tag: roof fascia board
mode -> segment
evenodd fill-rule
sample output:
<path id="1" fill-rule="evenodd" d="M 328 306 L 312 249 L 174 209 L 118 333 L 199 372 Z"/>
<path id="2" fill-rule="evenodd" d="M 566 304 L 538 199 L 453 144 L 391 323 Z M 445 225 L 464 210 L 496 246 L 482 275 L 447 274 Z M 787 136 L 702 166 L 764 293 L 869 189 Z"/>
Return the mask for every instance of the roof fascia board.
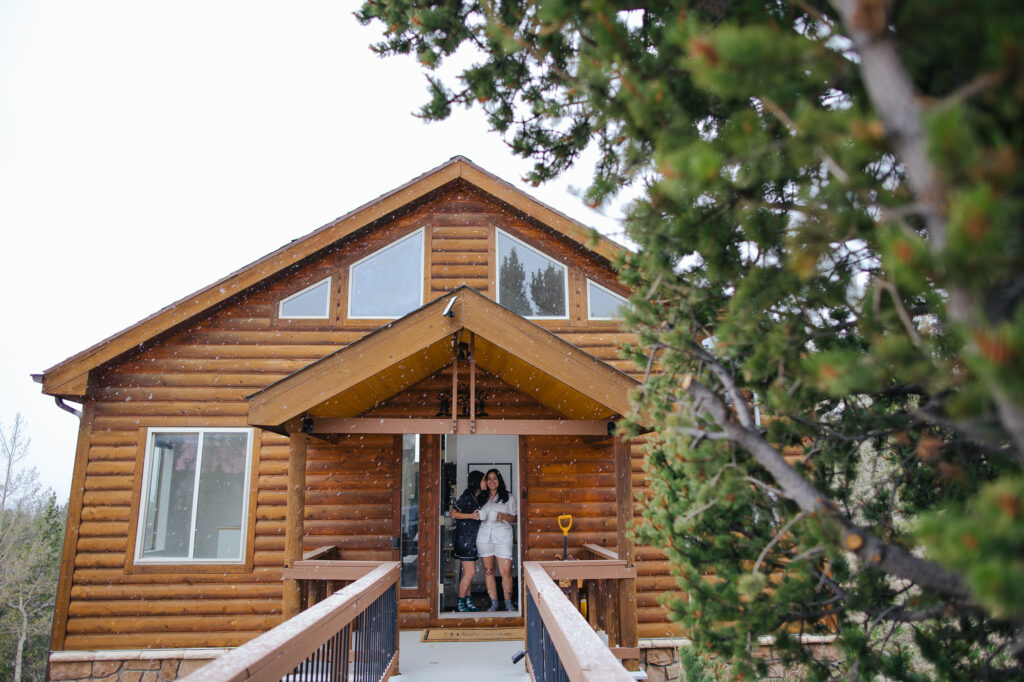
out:
<path id="1" fill-rule="evenodd" d="M 43 371 L 43 393 L 68 397 L 84 396 L 88 371 L 119 356 L 164 333 L 312 255 L 360 229 L 460 178 L 612 262 L 624 249 L 601 235 L 592 247 L 594 231 L 536 200 L 512 185 L 480 168 L 464 157 L 456 156 L 434 169 L 294 241 L 210 285 L 163 308 L 152 315 Z"/>
<path id="2" fill-rule="evenodd" d="M 274 426 L 299 415 L 337 394 L 341 388 L 354 385 L 453 334 L 462 328 L 458 313 L 453 317 L 441 315 L 442 307 L 447 304 L 447 296 L 426 305 L 398 322 L 392 323 L 304 368 L 284 379 L 250 396 L 248 422 L 255 426 Z M 456 301 L 455 307 L 461 306 L 461 301 Z"/>
<path id="3" fill-rule="evenodd" d="M 43 392 L 49 394 L 67 385 L 84 386 L 84 381 L 73 385 L 75 378 L 216 305 L 313 254 L 378 219 L 426 195 L 459 177 L 459 169 L 456 163 L 450 163 L 320 228 L 309 235 L 285 246 L 221 280 L 162 309 L 153 315 L 44 371 Z"/>
<path id="4" fill-rule="evenodd" d="M 621 415 L 628 414 L 632 409 L 628 393 L 639 385 L 634 379 L 533 323 L 523 324 L 523 318 L 477 293 L 465 301 L 461 314 L 463 323 L 467 328 L 523 361 Z"/>
<path id="5" fill-rule="evenodd" d="M 490 194 L 555 230 L 567 236 L 581 245 L 599 254 L 613 264 L 617 257 L 626 252 L 626 249 L 588 227 L 537 200 L 501 179 L 466 160 L 460 177 Z M 593 235 L 597 235 L 597 242 L 593 245 Z"/>

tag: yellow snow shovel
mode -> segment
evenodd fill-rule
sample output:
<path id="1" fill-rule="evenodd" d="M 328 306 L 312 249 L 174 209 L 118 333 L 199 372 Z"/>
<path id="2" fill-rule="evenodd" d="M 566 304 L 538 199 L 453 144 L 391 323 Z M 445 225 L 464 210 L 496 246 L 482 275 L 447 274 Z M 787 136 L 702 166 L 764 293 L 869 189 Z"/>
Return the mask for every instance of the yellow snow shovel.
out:
<path id="1" fill-rule="evenodd" d="M 558 524 L 563 533 L 563 560 L 567 560 L 567 537 L 572 525 L 572 515 L 561 515 L 557 517 Z"/>

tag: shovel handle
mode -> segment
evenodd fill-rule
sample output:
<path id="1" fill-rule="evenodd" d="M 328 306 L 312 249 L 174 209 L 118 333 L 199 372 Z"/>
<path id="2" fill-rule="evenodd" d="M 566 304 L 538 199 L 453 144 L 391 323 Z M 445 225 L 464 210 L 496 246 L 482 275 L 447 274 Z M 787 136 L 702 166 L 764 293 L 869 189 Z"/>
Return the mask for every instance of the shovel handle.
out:
<path id="1" fill-rule="evenodd" d="M 561 515 L 557 517 L 558 525 L 566 537 L 572 525 L 572 515 Z"/>

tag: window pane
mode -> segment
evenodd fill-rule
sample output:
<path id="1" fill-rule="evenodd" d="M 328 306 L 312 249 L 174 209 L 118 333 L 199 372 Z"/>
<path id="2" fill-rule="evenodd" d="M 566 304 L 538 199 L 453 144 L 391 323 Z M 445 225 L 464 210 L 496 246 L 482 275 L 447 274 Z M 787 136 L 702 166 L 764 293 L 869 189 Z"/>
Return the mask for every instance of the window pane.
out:
<path id="1" fill-rule="evenodd" d="M 241 558 L 242 531 L 244 527 L 243 511 L 245 504 L 246 472 L 248 434 L 240 432 L 209 432 L 204 435 L 203 452 L 197 503 L 196 525 L 193 558 L 200 559 L 216 558 L 237 560 Z"/>
<path id="2" fill-rule="evenodd" d="M 197 433 L 153 433 L 149 478 L 146 494 L 145 517 L 141 557 L 188 557 L 194 486 L 199 437 Z"/>
<path id="3" fill-rule="evenodd" d="M 497 235 L 499 266 L 499 303 L 522 316 L 545 317 L 566 317 L 566 267 L 498 231 Z"/>
<path id="4" fill-rule="evenodd" d="M 420 306 L 423 286 L 423 232 L 420 231 L 352 266 L 350 277 L 350 317 L 400 317 Z"/>
<path id="5" fill-rule="evenodd" d="M 308 318 L 328 318 L 330 280 L 326 279 L 300 292 L 281 302 L 279 316 L 283 318 L 291 317 Z"/>
<path id="6" fill-rule="evenodd" d="M 418 587 L 418 515 L 419 435 L 407 434 L 403 436 L 401 492 L 401 521 L 400 554 L 402 562 L 401 587 Z"/>
<path id="7" fill-rule="evenodd" d="M 626 299 L 610 292 L 596 285 L 588 280 L 589 317 L 594 318 L 614 318 L 621 319 L 623 316 L 623 308 L 629 303 Z"/>

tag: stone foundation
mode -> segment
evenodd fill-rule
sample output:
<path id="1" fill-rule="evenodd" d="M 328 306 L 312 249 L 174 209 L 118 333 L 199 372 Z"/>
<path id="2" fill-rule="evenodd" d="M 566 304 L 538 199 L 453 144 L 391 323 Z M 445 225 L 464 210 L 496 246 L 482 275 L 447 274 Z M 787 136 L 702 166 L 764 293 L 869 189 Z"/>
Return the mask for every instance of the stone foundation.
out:
<path id="1" fill-rule="evenodd" d="M 214 660 L 230 649 L 155 649 L 151 650 L 83 651 L 68 651 L 50 652 L 49 680 L 71 680 L 115 682 L 166 682 L 184 677 Z"/>
<path id="2" fill-rule="evenodd" d="M 679 648 L 691 646 L 691 641 L 686 638 L 639 639 L 639 645 L 641 650 L 640 663 L 647 676 L 648 682 L 685 682 L 679 656 Z M 774 641 L 773 637 L 761 637 L 757 657 L 769 661 L 769 671 L 766 680 L 781 680 L 792 679 L 796 671 L 786 669 L 777 659 L 773 649 Z M 832 643 L 834 638 L 830 636 L 819 637 L 807 635 L 804 639 L 804 645 L 814 650 L 815 657 L 836 660 L 837 653 Z"/>
<path id="3" fill-rule="evenodd" d="M 639 639 L 640 655 L 640 665 L 647 675 L 648 682 L 680 682 L 682 673 L 679 658 L 679 647 L 690 646 L 691 642 L 685 638 L 659 638 L 657 639 Z"/>

